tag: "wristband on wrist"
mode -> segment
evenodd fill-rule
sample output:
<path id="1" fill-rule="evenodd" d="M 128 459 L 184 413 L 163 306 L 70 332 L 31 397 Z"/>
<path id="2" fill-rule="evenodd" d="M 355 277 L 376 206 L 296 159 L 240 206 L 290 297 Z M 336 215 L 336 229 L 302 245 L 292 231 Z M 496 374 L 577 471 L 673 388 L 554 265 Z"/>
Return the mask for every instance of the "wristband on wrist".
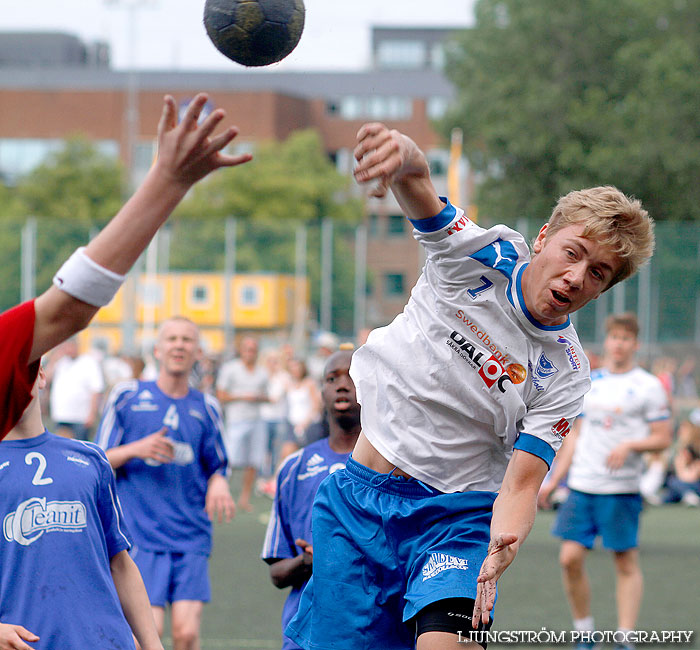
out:
<path id="1" fill-rule="evenodd" d="M 85 254 L 85 247 L 79 247 L 61 267 L 54 276 L 53 281 L 54 285 L 75 298 L 94 306 L 99 307 L 107 305 L 112 299 L 123 283 L 126 276 L 114 272 L 98 264 Z"/>

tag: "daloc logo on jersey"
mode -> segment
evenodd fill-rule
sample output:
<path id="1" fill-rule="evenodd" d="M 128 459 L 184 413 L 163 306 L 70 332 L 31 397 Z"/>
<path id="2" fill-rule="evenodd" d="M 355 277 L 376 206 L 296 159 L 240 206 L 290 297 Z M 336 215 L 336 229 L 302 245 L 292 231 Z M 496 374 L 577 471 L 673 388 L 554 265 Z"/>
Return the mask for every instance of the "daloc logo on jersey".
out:
<path id="1" fill-rule="evenodd" d="M 503 363 L 495 353 L 486 358 L 488 352 L 484 352 L 471 343 L 466 337 L 457 331 L 453 331 L 445 343 L 450 347 L 471 367 L 477 370 L 479 375 L 488 388 L 496 386 L 501 393 L 505 393 L 507 383 L 522 383 L 525 378 L 524 368 L 518 364 L 510 363 L 506 369 Z"/>
<path id="2" fill-rule="evenodd" d="M 79 501 L 47 501 L 45 497 L 34 497 L 20 503 L 15 512 L 7 514 L 3 521 L 3 531 L 5 540 L 9 542 L 14 541 L 22 545 L 27 546 L 37 540 L 46 532 L 79 532 L 87 526 L 86 517 L 86 509 L 83 503 Z"/>

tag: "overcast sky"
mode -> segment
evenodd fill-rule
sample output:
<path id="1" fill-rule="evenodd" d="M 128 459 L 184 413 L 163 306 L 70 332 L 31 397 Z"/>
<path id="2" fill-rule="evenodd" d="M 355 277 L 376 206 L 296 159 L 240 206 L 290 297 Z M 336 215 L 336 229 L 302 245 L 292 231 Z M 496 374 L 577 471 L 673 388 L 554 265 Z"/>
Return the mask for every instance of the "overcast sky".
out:
<path id="1" fill-rule="evenodd" d="M 26 31 L 55 30 L 73 33 L 89 41 L 104 40 L 110 43 L 114 68 L 127 68 L 133 59 L 137 67 L 147 69 L 203 69 L 208 70 L 243 69 L 218 53 L 208 39 L 202 24 L 203 0 L 0 0 L 0 31 Z M 461 27 L 471 24 L 473 0 L 305 0 L 306 10 L 305 30 L 300 43 L 292 54 L 279 64 L 271 66 L 270 70 L 313 69 L 358 69 L 368 65 L 370 58 L 370 26 L 450 26 Z M 134 16 L 135 50 L 132 57 L 129 52 L 129 14 Z"/>

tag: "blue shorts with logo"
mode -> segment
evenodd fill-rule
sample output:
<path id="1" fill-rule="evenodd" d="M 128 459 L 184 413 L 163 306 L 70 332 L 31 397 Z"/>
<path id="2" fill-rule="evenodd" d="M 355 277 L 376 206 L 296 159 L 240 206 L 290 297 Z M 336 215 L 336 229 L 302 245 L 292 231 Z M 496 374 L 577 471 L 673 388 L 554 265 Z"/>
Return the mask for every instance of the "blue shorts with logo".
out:
<path id="1" fill-rule="evenodd" d="M 569 541 L 575 541 L 589 549 L 593 547 L 596 537 L 601 535 L 603 548 L 614 551 L 624 551 L 638 547 L 639 518 L 642 508 L 642 497 L 638 494 L 593 494 L 571 490 L 568 498 L 560 507 L 552 531 L 553 535 Z"/>
<path id="2" fill-rule="evenodd" d="M 329 475 L 319 487 L 314 504 L 312 521 L 314 558 L 312 577 L 302 595 L 298 612 L 284 632 L 303 648 L 316 650 L 342 648 L 349 650 L 406 650 L 415 648 L 415 615 L 428 604 L 448 598 L 475 598 L 477 578 L 488 548 L 492 508 L 496 493 L 489 492 L 443 493 L 416 480 L 375 472 L 349 458 L 345 469 Z"/>
<path id="3" fill-rule="evenodd" d="M 132 552 L 132 557 L 140 571 L 152 606 L 163 607 L 167 604 L 182 600 L 191 600 L 205 602 L 210 602 L 211 592 L 208 571 L 208 556 L 194 553 L 176 553 L 151 551 L 138 548 Z"/>

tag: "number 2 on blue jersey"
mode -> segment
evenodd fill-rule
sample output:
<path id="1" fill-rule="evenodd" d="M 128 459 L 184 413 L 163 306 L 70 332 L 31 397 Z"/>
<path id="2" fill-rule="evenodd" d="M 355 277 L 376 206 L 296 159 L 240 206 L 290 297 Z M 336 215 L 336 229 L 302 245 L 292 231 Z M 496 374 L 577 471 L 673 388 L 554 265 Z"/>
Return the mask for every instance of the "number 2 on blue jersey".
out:
<path id="1" fill-rule="evenodd" d="M 482 284 L 472 289 L 467 290 L 467 294 L 473 299 L 474 299 L 481 293 L 487 290 L 493 286 L 493 282 L 489 280 L 486 276 L 482 275 L 480 278 Z"/>
<path id="2" fill-rule="evenodd" d="M 32 485 L 46 485 L 54 483 L 52 478 L 43 476 L 47 466 L 47 462 L 45 456 L 38 452 L 31 452 L 25 455 L 25 463 L 28 465 L 32 465 L 35 459 L 37 461 L 38 465 L 37 469 L 32 480 Z"/>

